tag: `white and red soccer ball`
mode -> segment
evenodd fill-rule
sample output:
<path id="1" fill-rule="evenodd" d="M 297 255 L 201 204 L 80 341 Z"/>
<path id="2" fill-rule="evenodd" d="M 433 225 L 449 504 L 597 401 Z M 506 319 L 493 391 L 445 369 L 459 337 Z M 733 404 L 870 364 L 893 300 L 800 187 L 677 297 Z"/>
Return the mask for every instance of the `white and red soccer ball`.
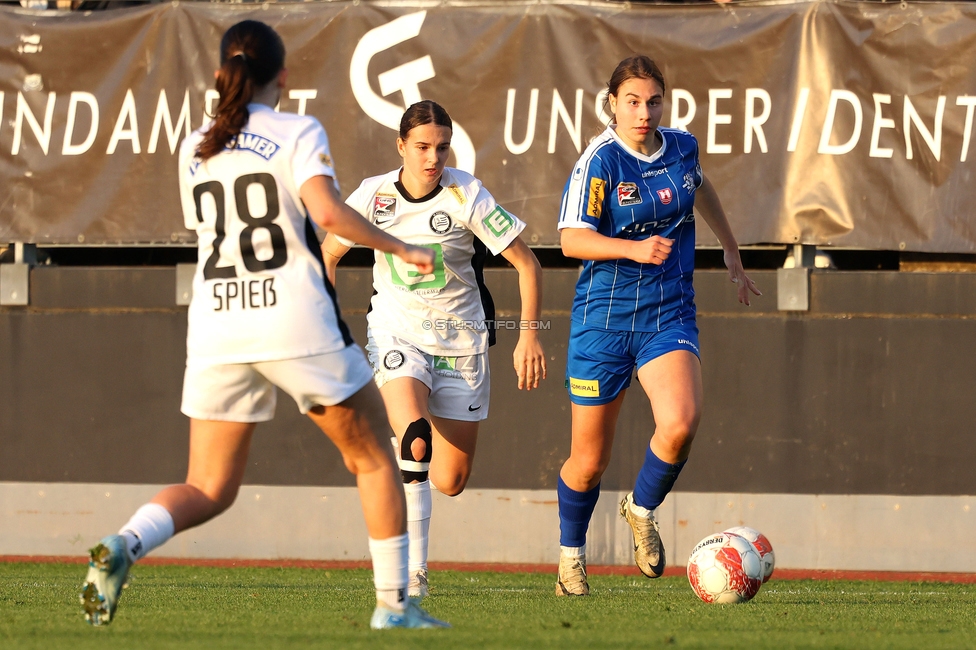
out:
<path id="1" fill-rule="evenodd" d="M 755 597 L 763 583 L 763 564 L 759 553 L 750 541 L 739 535 L 732 533 L 718 533 L 706 537 L 693 548 L 687 567 L 688 579 L 695 594 L 704 602 L 726 604 L 745 602 Z"/>
<path id="2" fill-rule="evenodd" d="M 723 532 L 736 534 L 749 540 L 758 551 L 763 564 L 763 583 L 768 581 L 773 572 L 775 563 L 775 558 L 772 546 L 766 536 L 752 528 L 744 526 L 738 526 L 726 530 Z"/>

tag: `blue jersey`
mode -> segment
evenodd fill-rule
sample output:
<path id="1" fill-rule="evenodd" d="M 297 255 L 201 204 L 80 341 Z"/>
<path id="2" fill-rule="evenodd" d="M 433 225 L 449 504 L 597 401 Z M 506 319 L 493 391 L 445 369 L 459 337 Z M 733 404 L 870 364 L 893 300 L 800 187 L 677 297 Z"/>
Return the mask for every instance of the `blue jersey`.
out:
<path id="1" fill-rule="evenodd" d="M 695 192 L 702 182 L 696 138 L 687 132 L 666 128 L 658 128 L 664 145 L 649 157 L 638 153 L 624 145 L 612 126 L 592 141 L 578 161 L 565 187 L 560 212 L 558 228 L 589 228 L 607 237 L 640 240 L 661 234 L 676 241 L 664 265 L 643 264 L 627 259 L 585 261 L 578 283 L 571 318 L 576 323 L 611 330 L 654 332 L 675 325 L 694 323 L 695 315 L 693 278 L 695 234 L 693 208 Z"/>

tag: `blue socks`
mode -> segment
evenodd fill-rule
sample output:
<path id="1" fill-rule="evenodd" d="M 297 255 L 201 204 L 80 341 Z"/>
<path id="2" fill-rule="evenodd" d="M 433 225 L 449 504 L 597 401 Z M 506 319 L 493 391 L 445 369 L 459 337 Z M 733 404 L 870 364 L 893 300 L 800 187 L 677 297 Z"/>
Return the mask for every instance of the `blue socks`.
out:
<path id="1" fill-rule="evenodd" d="M 581 547 L 585 545 L 588 526 L 594 509 L 599 497 L 600 484 L 586 492 L 578 492 L 568 487 L 560 476 L 557 481 L 558 508 L 560 520 L 560 545 L 567 547 Z"/>
<path id="2" fill-rule="evenodd" d="M 650 510 L 656 509 L 671 490 L 681 470 L 687 461 L 682 461 L 676 464 L 667 463 L 659 459 L 648 446 L 644 462 L 637 477 L 633 494 L 635 504 Z"/>

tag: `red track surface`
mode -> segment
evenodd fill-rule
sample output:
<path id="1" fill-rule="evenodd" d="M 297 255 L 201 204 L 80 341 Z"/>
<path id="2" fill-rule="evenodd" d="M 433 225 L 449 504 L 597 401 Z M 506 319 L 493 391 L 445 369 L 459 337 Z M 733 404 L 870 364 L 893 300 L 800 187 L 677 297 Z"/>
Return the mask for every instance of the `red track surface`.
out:
<path id="1" fill-rule="evenodd" d="M 904 572 L 832 570 L 775 569 L 774 579 L 783 580 L 857 580 L 965 583 L 976 584 L 976 573 Z M 231 559 L 195 559 L 158 557 L 143 559 L 139 564 L 154 565 L 173 565 L 219 567 L 241 567 L 337 569 L 371 568 L 370 561 L 265 560 Z M 431 562 L 430 569 L 434 571 L 443 570 L 511 573 L 556 573 L 556 564 L 449 563 L 445 562 Z M 0 555 L 0 562 L 68 563 L 81 564 L 88 562 L 84 556 L 26 556 Z M 590 565 L 587 570 L 590 575 L 641 575 L 635 566 L 610 566 Z M 686 574 L 684 567 L 669 567 L 664 574 L 670 576 Z"/>

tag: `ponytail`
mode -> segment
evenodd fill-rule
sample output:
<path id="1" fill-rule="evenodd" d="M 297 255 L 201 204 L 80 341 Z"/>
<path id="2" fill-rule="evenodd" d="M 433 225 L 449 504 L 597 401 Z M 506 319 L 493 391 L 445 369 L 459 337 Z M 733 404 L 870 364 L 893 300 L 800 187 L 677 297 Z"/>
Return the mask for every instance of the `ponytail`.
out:
<path id="1" fill-rule="evenodd" d="M 238 23 L 227 30 L 221 41 L 221 67 L 218 72 L 215 87 L 219 95 L 219 100 L 213 115 L 213 122 L 197 149 L 197 156 L 203 160 L 207 160 L 223 151 L 240 133 L 249 119 L 248 105 L 256 92 L 273 80 L 284 67 L 285 49 L 280 37 L 271 27 L 258 21 L 247 20 Z"/>

